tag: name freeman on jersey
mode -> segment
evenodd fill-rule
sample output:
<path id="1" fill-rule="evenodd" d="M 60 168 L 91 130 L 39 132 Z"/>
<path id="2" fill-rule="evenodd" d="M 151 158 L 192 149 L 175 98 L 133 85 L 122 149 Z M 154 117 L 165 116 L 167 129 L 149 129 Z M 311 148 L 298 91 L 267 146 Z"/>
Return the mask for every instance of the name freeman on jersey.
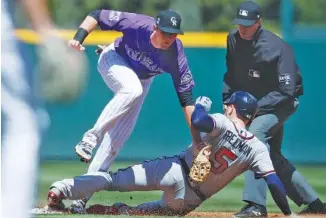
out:
<path id="1" fill-rule="evenodd" d="M 222 140 L 224 140 L 230 143 L 231 147 L 231 148 L 236 149 L 240 152 L 247 156 L 249 155 L 252 150 L 252 148 L 246 144 L 246 141 L 241 139 L 236 135 L 230 131 L 228 130 L 227 130 L 222 137 Z"/>
<path id="2" fill-rule="evenodd" d="M 145 52 L 142 52 L 134 50 L 131 48 L 126 44 L 125 45 L 126 52 L 129 57 L 135 61 L 139 62 L 141 64 L 147 68 L 147 69 L 151 71 L 160 73 L 164 73 L 163 69 L 159 67 L 155 64 L 156 65 L 153 65 L 153 61 L 148 57 L 147 57 Z"/>

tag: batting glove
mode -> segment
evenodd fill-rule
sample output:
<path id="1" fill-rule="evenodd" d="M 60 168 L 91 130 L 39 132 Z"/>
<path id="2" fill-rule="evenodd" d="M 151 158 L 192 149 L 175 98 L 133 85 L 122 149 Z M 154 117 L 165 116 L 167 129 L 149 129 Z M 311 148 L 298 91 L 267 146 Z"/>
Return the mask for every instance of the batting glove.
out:
<path id="1" fill-rule="evenodd" d="M 211 108 L 212 102 L 213 101 L 209 100 L 211 99 L 205 96 L 201 96 L 197 98 L 195 103 L 196 105 L 198 104 L 202 105 L 205 109 L 206 112 L 209 112 Z"/>
<path id="2" fill-rule="evenodd" d="M 95 51 L 96 54 L 99 55 L 101 54 L 106 47 L 106 45 L 98 45 L 98 47 Z"/>

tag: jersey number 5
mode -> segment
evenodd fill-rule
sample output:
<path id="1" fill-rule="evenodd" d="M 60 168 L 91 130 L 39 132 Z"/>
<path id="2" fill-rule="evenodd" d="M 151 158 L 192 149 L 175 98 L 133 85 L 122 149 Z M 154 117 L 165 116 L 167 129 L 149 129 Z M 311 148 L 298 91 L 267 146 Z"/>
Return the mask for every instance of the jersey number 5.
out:
<path id="1" fill-rule="evenodd" d="M 237 157 L 234 153 L 227 148 L 225 147 L 221 147 L 215 154 L 215 160 L 212 165 L 211 171 L 215 174 L 219 174 L 223 172 L 228 168 L 229 164 L 227 160 L 227 159 L 231 159 L 229 160 L 234 161 Z M 219 163 L 219 165 L 218 167 L 214 167 L 214 165 L 213 165 L 215 161 Z"/>

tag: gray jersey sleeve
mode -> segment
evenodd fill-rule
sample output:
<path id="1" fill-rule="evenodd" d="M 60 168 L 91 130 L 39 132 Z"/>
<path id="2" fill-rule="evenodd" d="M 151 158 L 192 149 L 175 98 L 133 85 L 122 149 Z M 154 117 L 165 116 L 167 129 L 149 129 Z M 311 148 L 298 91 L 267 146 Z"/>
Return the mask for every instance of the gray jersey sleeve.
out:
<path id="1" fill-rule="evenodd" d="M 210 115 L 213 119 L 214 123 L 214 127 L 213 131 L 208 135 L 212 136 L 216 136 L 220 134 L 222 130 L 226 128 L 226 123 L 230 121 L 229 120 L 225 115 L 218 113 L 214 114 L 210 114 Z"/>
<path id="2" fill-rule="evenodd" d="M 257 141 L 257 147 L 260 147 L 254 155 L 253 160 L 249 167 L 249 169 L 255 173 L 255 178 L 258 179 L 263 177 L 271 173 L 274 173 L 274 168 L 268 151 L 265 145 L 264 145 L 259 141 Z"/>

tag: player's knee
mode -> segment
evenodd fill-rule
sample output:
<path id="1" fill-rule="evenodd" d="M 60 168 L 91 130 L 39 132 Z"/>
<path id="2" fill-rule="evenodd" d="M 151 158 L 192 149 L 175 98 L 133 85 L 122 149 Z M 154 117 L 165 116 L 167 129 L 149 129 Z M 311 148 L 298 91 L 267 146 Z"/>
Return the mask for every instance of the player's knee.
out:
<path id="1" fill-rule="evenodd" d="M 260 140 L 264 142 L 265 141 L 267 140 L 268 136 L 268 134 L 270 130 L 269 126 L 264 124 L 263 122 L 258 122 L 258 121 L 256 122 L 254 124 L 254 122 L 250 125 L 249 130 L 252 133 Z"/>
<path id="2" fill-rule="evenodd" d="M 136 86 L 138 87 L 134 87 L 136 88 L 132 91 L 134 98 L 138 98 L 141 97 L 142 93 L 143 95 L 143 87 L 140 85 Z"/>
<path id="3" fill-rule="evenodd" d="M 132 103 L 136 101 L 140 98 L 143 93 L 143 89 L 140 83 L 139 85 L 135 85 L 135 86 L 131 88 L 125 89 L 122 91 L 123 93 L 128 95 L 129 101 Z"/>
<path id="4" fill-rule="evenodd" d="M 106 172 L 101 171 L 97 171 L 95 172 L 91 172 L 84 175 L 85 176 L 90 176 L 96 178 L 98 178 L 98 180 L 102 180 L 104 182 L 102 183 L 109 182 L 109 184 L 112 180 L 112 178 L 110 174 Z"/>

